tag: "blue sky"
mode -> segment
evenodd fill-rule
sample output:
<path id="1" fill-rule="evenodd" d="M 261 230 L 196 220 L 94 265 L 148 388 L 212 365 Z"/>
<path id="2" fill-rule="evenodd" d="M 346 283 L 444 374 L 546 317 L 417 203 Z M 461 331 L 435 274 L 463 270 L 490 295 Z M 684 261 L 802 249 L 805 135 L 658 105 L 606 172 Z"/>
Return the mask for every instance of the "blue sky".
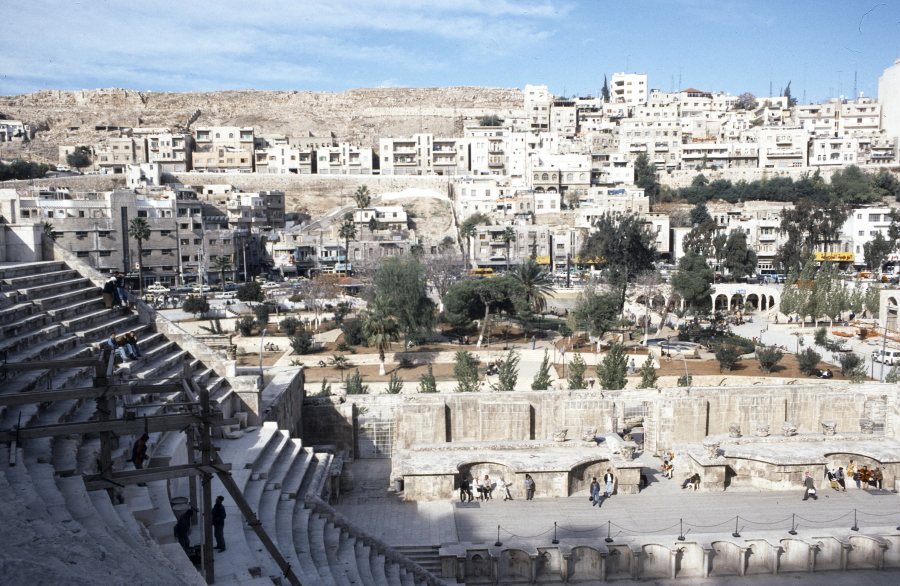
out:
<path id="1" fill-rule="evenodd" d="M 546 84 L 555 95 L 596 95 L 606 75 L 622 71 L 648 73 L 650 87 L 665 90 L 690 88 L 767 96 L 771 82 L 775 94 L 790 80 L 793 96 L 810 102 L 853 93 L 855 71 L 858 91 L 875 96 L 878 76 L 900 56 L 900 3 L 821 0 L 774 1 L 638 0 L 627 1 L 583 0 L 313 0 L 203 1 L 3 0 L 3 28 L 0 34 L 0 94 L 7 95 L 46 89 L 75 90 L 117 86 L 142 91 L 208 91 L 233 89 L 342 91 L 350 88 L 389 86 L 421 87 L 458 85 L 522 87 L 527 83 Z"/>

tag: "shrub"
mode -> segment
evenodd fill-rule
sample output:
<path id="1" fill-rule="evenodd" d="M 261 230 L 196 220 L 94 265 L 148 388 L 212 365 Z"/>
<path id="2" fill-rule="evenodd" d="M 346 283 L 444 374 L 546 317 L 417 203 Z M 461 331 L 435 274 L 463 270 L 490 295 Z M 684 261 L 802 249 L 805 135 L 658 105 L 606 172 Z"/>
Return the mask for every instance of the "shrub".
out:
<path id="1" fill-rule="evenodd" d="M 414 367 L 414 363 L 410 358 L 406 357 L 402 357 L 399 362 L 399 369 L 410 369 Z"/>
<path id="2" fill-rule="evenodd" d="M 244 316 L 236 320 L 235 325 L 236 330 L 244 337 L 248 337 L 252 335 L 252 332 L 256 322 L 252 317 L 248 316 Z"/>
<path id="3" fill-rule="evenodd" d="M 253 311 L 256 318 L 257 324 L 261 330 L 267 327 L 270 313 L 270 309 L 268 305 L 263 304 L 263 305 L 254 306 Z"/>
<path id="4" fill-rule="evenodd" d="M 336 348 L 338 351 L 355 353 L 354 349 L 348 344 L 344 341 L 342 341 L 336 344 Z"/>
<path id="5" fill-rule="evenodd" d="M 259 283 L 254 281 L 252 281 L 240 285 L 237 290 L 236 295 L 237 299 L 243 302 L 263 302 L 265 299 L 265 295 Z"/>
<path id="6" fill-rule="evenodd" d="M 367 341 L 362 332 L 362 324 L 357 320 L 342 323 L 341 327 L 344 337 L 344 341 L 349 345 L 367 347 Z"/>
<path id="7" fill-rule="evenodd" d="M 436 382 L 433 372 L 432 366 L 428 365 L 427 372 L 421 375 L 418 390 L 419 393 L 437 393 Z"/>
<path id="8" fill-rule="evenodd" d="M 774 346 L 759 347 L 755 352 L 756 358 L 762 371 L 767 374 L 771 373 L 772 369 L 782 360 L 784 353 L 778 347 L 773 345 Z"/>
<path id="9" fill-rule="evenodd" d="M 499 368 L 498 377 L 498 382 L 495 388 L 499 391 L 514 391 L 517 383 L 518 375 L 518 366 L 520 359 L 518 355 L 513 351 L 509 351 L 502 364 Z"/>
<path id="10" fill-rule="evenodd" d="M 332 393 L 332 389 L 331 384 L 327 382 L 327 379 L 323 377 L 322 381 L 322 385 L 320 391 L 316 396 L 324 397 L 325 396 L 330 396 Z"/>
<path id="11" fill-rule="evenodd" d="M 342 302 L 335 308 L 334 315 L 334 320 L 335 324 L 340 325 L 343 323 L 343 319 L 351 312 L 351 308 L 347 302 Z"/>
<path id="12" fill-rule="evenodd" d="M 534 378 L 531 386 L 532 390 L 546 390 L 550 384 L 550 375 L 549 373 L 550 369 L 549 356 L 547 350 L 545 350 L 544 357 L 537 373 Z"/>
<path id="13" fill-rule="evenodd" d="M 677 387 L 687 387 L 691 386 L 692 382 L 692 375 L 688 374 L 679 377 L 677 381 Z"/>
<path id="14" fill-rule="evenodd" d="M 298 354 L 303 355 L 310 353 L 313 348 L 313 335 L 309 332 L 305 330 L 302 330 L 289 338 L 292 349 Z"/>
<path id="15" fill-rule="evenodd" d="M 895 364 L 888 373 L 885 377 L 885 382 L 895 384 L 900 382 L 900 364 Z"/>
<path id="16" fill-rule="evenodd" d="M 458 350 L 455 355 L 454 375 L 457 380 L 456 392 L 474 392 L 478 390 L 478 375 L 477 368 L 470 353 L 465 350 Z"/>
<path id="17" fill-rule="evenodd" d="M 208 300 L 204 297 L 188 296 L 185 300 L 182 306 L 182 310 L 187 313 L 194 314 L 195 318 L 197 314 L 205 314 L 209 311 L 210 307 Z"/>
<path id="18" fill-rule="evenodd" d="M 358 368 L 356 368 L 353 373 L 347 379 L 346 385 L 348 394 L 367 394 L 369 389 L 368 385 L 363 385 L 361 375 Z"/>
<path id="19" fill-rule="evenodd" d="M 392 371 L 387 389 L 387 394 L 399 394 L 404 386 L 404 382 L 399 376 L 396 370 Z"/>
<path id="20" fill-rule="evenodd" d="M 720 372 L 727 372 L 731 370 L 738 361 L 739 363 L 742 353 L 741 348 L 733 344 L 727 343 L 716 345 L 715 351 L 715 355 L 720 367 Z"/>
<path id="21" fill-rule="evenodd" d="M 581 389 L 585 389 L 587 386 L 585 378 L 585 374 L 587 366 L 580 353 L 575 353 L 569 362 L 568 367 L 568 387 L 570 390 Z"/>
<path id="22" fill-rule="evenodd" d="M 291 316 L 281 319 L 280 326 L 281 330 L 288 336 L 293 336 L 300 327 L 302 327 L 302 322 L 298 318 Z"/>
<path id="23" fill-rule="evenodd" d="M 807 347 L 796 356 L 799 370 L 804 376 L 810 376 L 817 366 L 821 359 L 821 355 L 814 351 L 811 347 Z"/>
<path id="24" fill-rule="evenodd" d="M 852 352 L 841 353 L 839 360 L 841 367 L 841 373 L 846 377 L 859 365 L 864 362 L 860 356 Z"/>
<path id="25" fill-rule="evenodd" d="M 656 373 L 652 356 L 649 355 L 642 365 L 639 371 L 641 378 L 638 388 L 647 389 L 655 388 L 659 377 Z"/>

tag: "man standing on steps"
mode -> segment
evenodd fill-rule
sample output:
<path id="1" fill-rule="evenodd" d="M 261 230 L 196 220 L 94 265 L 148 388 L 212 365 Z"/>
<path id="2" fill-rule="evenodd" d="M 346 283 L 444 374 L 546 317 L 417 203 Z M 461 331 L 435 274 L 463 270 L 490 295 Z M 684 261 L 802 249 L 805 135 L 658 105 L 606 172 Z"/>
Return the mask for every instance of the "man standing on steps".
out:
<path id="1" fill-rule="evenodd" d="M 216 544 L 215 549 L 221 552 L 227 551 L 226 550 L 224 535 L 224 525 L 227 514 L 223 503 L 224 497 L 219 495 L 216 499 L 216 503 L 212 509 L 212 522 Z"/>

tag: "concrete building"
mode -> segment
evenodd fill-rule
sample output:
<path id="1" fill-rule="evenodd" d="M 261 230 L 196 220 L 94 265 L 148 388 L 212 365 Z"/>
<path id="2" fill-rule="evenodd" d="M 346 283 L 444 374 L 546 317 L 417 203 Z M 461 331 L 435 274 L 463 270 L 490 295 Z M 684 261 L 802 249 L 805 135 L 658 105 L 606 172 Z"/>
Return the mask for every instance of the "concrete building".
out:
<path id="1" fill-rule="evenodd" d="M 889 139 L 900 139 L 900 59 L 897 59 L 891 67 L 887 68 L 879 79 L 878 90 L 878 100 L 881 106 L 881 128 Z"/>
<path id="2" fill-rule="evenodd" d="M 315 150 L 316 162 L 316 173 L 320 174 L 343 175 L 372 175 L 374 163 L 373 152 L 371 148 L 360 147 L 346 143 L 341 143 L 337 146 L 321 147 Z"/>
<path id="3" fill-rule="evenodd" d="M 852 262 L 857 268 L 861 269 L 867 265 L 865 257 L 864 245 L 869 242 L 880 232 L 884 237 L 888 239 L 888 229 L 891 224 L 890 212 L 893 208 L 881 206 L 854 208 L 841 230 L 841 234 L 844 240 L 843 246 L 840 252 L 850 255 L 844 259 Z"/>
<path id="4" fill-rule="evenodd" d="M 808 160 L 808 134 L 806 130 L 800 127 L 760 127 L 749 132 L 756 134 L 758 146 L 759 168 L 767 168 L 806 167 Z"/>
<path id="5" fill-rule="evenodd" d="M 142 164 L 146 155 L 146 142 L 143 137 L 121 137 L 119 138 L 110 138 L 94 148 L 92 159 L 94 164 L 94 168 L 104 173 L 123 174 L 128 164 Z"/>
<path id="6" fill-rule="evenodd" d="M 135 140 L 134 146 L 135 158 L 136 162 L 148 162 L 160 164 L 162 172 L 172 173 L 190 171 L 192 167 L 192 155 L 194 148 L 194 137 L 188 133 L 173 133 L 165 129 L 149 128 L 147 129 L 134 129 L 132 135 Z"/>
<path id="7" fill-rule="evenodd" d="M 195 150 L 192 158 L 194 170 L 201 172 L 228 173 L 234 172 L 249 173 L 254 171 L 255 147 L 254 129 L 250 127 L 238 127 L 224 126 L 222 127 L 198 127 L 194 129 Z"/>
<path id="8" fill-rule="evenodd" d="M 285 140 L 277 144 L 267 144 L 255 150 L 255 168 L 257 173 L 276 174 L 311 174 L 316 172 L 316 164 L 315 151 L 311 149 L 306 149 L 288 144 Z"/>
<path id="9" fill-rule="evenodd" d="M 621 103 L 633 105 L 644 104 L 647 100 L 649 89 L 647 83 L 647 74 L 628 74 L 623 72 L 613 74 L 609 84 L 610 92 L 610 101 L 615 104 Z"/>
<path id="10" fill-rule="evenodd" d="M 430 134 L 416 134 L 411 137 L 383 138 L 379 140 L 379 151 L 381 174 L 386 175 L 464 175 L 469 173 L 469 140 L 462 138 L 440 138 Z"/>
<path id="11" fill-rule="evenodd" d="M 527 83 L 524 89 L 524 104 L 525 116 L 529 123 L 529 129 L 538 130 L 550 130 L 550 118 L 553 96 L 550 94 L 546 85 L 535 86 Z"/>

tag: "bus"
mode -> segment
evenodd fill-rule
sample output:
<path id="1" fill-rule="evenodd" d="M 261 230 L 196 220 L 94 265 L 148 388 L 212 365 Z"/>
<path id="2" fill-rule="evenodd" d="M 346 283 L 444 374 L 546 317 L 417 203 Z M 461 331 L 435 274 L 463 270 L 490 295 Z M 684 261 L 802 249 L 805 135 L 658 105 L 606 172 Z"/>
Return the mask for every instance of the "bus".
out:
<path id="1" fill-rule="evenodd" d="M 470 271 L 470 276 L 479 279 L 493 276 L 493 268 L 471 268 Z"/>

